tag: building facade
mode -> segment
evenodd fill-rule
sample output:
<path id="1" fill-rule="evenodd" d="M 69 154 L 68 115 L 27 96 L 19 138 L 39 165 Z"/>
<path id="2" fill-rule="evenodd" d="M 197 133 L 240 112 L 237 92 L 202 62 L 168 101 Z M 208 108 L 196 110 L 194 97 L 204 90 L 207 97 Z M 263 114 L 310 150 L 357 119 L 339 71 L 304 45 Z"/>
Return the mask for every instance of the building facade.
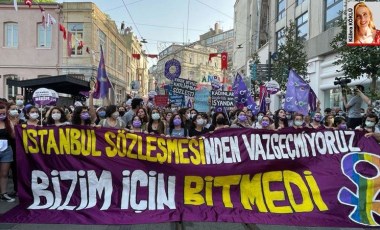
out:
<path id="1" fill-rule="evenodd" d="M 6 84 L 7 79 L 24 80 L 49 76 L 60 75 L 61 71 L 62 55 L 60 47 L 62 47 L 63 39 L 59 32 L 58 26 L 50 26 L 45 28 L 41 22 L 41 13 L 38 7 L 29 8 L 23 5 L 18 7 L 18 11 L 15 11 L 13 4 L 0 4 L 0 40 L 1 44 L 0 49 L 0 97 L 8 99 L 22 93 L 21 89 Z M 60 16 L 59 4 L 48 4 L 44 6 L 46 15 L 50 14 L 53 17 L 58 20 Z"/>
<path id="2" fill-rule="evenodd" d="M 132 53 L 142 53 L 140 43 L 136 38 L 132 39 L 127 38 L 135 37 L 131 31 L 118 30 L 117 25 L 92 2 L 65 2 L 61 4 L 43 4 L 45 15 L 49 14 L 55 19 L 56 23 L 48 26 L 43 26 L 41 12 L 37 4 L 29 8 L 25 6 L 19 6 L 17 13 L 12 4 L 0 4 L 0 24 L 1 22 L 0 34 L 2 45 L 0 59 L 0 97 L 11 98 L 22 91 L 6 85 L 6 78 L 23 80 L 49 76 L 55 76 L 69 74 L 84 76 L 84 80 L 95 83 L 100 57 L 100 48 L 102 46 L 108 78 L 113 86 L 108 96 L 111 103 L 118 104 L 125 101 L 126 95 L 131 92 L 130 84 L 134 80 L 140 80 L 143 84 L 148 78 L 147 59 L 143 58 L 138 61 L 132 60 Z M 142 95 L 147 94 L 147 83 L 137 93 Z M 59 28 L 59 24 L 63 25 L 66 31 L 66 38 L 64 38 L 63 33 Z"/>
<path id="3" fill-rule="evenodd" d="M 340 28 L 336 27 L 336 22 L 341 16 L 340 11 L 343 11 L 345 6 L 343 0 L 323 0 L 319 1 L 303 0 L 263 0 L 257 1 L 237 0 L 235 4 L 235 24 L 236 43 L 242 43 L 249 44 L 250 48 L 235 51 L 234 61 L 237 68 L 246 69 L 249 58 L 254 52 L 258 53 L 261 63 L 268 63 L 269 52 L 274 53 L 282 42 L 284 42 L 284 30 L 291 20 L 296 24 L 299 36 L 304 38 L 306 42 L 305 45 L 308 61 L 308 76 L 311 86 L 316 93 L 323 107 L 342 107 L 339 87 L 333 84 L 336 77 L 343 77 L 343 73 L 337 72 L 341 68 L 333 64 L 336 59 L 337 53 L 331 48 L 330 43 L 337 33 L 339 33 Z M 369 80 L 363 77 L 362 79 L 354 80 L 348 85 L 363 84 L 368 84 Z M 271 106 L 272 109 L 277 109 L 281 106 L 278 98 L 274 97 Z M 259 16 L 258 20 L 254 19 L 256 15 Z M 246 25 L 252 25 L 248 29 Z M 248 13 L 246 9 L 250 9 Z"/>
<path id="4" fill-rule="evenodd" d="M 210 31 L 204 34 L 200 35 L 200 40 L 197 42 L 202 46 L 215 48 L 217 51 L 217 53 L 227 52 L 228 56 L 228 70 L 230 73 L 233 68 L 233 61 L 234 43 L 234 31 L 233 29 L 226 31 L 224 31 L 220 28 L 219 23 L 215 23 L 214 29 L 210 28 Z"/>
<path id="5" fill-rule="evenodd" d="M 152 72 L 151 74 L 155 79 L 155 84 L 158 88 L 161 94 L 163 91 L 162 86 L 166 84 L 170 84 L 170 80 L 165 77 L 165 66 L 166 62 L 172 59 L 178 60 L 181 64 L 181 73 L 180 77 L 186 79 L 192 80 L 205 85 L 209 85 L 212 83 L 208 81 L 208 75 L 217 76 L 220 82 L 226 81 L 227 77 L 227 71 L 222 72 L 220 65 L 221 61 L 220 57 L 215 57 L 209 62 L 209 54 L 218 52 L 215 48 L 207 47 L 197 44 L 189 45 L 191 46 L 177 45 L 173 44 L 161 52 L 159 54 L 159 59 L 156 67 L 152 68 Z"/>

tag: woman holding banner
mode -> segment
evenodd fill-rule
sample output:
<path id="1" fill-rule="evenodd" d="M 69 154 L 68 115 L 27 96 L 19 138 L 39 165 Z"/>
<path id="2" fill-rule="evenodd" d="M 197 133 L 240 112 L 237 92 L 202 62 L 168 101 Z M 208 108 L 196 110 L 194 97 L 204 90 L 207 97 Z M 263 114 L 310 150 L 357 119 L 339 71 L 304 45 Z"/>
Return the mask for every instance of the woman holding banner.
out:
<path id="1" fill-rule="evenodd" d="M 251 124 L 249 123 L 248 118 L 246 114 L 243 110 L 239 110 L 236 112 L 236 116 L 235 120 L 231 126 L 231 128 L 251 128 Z"/>
<path id="2" fill-rule="evenodd" d="M 8 117 L 7 105 L 3 104 L 0 104 L 0 201 L 13 202 L 16 200 L 7 194 L 7 190 L 8 176 L 11 164 L 13 161 L 13 152 L 10 143 L 14 137 L 14 130 Z"/>
<path id="3" fill-rule="evenodd" d="M 380 46 L 380 30 L 377 30 L 375 25 L 373 21 L 373 16 L 372 12 L 364 2 L 359 2 L 361 3 L 356 4 L 354 9 L 355 21 L 354 42 L 358 44 L 379 44 Z"/>

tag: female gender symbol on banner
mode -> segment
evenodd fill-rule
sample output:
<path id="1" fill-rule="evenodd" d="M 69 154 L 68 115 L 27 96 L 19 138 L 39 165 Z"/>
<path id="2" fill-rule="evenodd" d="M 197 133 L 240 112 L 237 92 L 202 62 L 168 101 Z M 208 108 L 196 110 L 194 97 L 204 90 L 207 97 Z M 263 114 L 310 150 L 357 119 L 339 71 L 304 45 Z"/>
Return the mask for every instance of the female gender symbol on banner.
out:
<path id="1" fill-rule="evenodd" d="M 164 73 L 166 77 L 170 80 L 174 80 L 174 79 L 179 77 L 181 73 L 181 65 L 179 61 L 175 59 L 171 59 L 165 63 L 165 71 Z"/>

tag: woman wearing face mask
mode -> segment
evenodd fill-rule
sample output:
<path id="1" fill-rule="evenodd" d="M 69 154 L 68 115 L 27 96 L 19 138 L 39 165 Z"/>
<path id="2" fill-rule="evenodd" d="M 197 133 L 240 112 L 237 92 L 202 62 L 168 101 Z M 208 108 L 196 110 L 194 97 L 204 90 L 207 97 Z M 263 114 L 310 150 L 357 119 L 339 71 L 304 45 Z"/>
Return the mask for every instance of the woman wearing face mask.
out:
<path id="1" fill-rule="evenodd" d="M 257 115 L 257 121 L 252 124 L 252 128 L 257 129 L 261 129 L 262 127 L 261 123 L 264 116 L 264 113 L 263 112 L 259 112 Z"/>
<path id="2" fill-rule="evenodd" d="M 215 112 L 215 113 L 212 119 L 212 123 L 209 129 L 211 131 L 213 131 L 225 128 L 229 128 L 229 124 L 227 116 L 222 112 Z"/>
<path id="3" fill-rule="evenodd" d="M 334 126 L 333 124 L 334 129 L 339 130 L 347 130 L 347 126 L 345 118 L 340 116 L 338 116 L 334 118 Z"/>
<path id="4" fill-rule="evenodd" d="M 231 128 L 251 128 L 251 126 L 249 122 L 245 112 L 241 110 L 238 110 L 236 113 L 236 118 L 234 122 L 231 126 Z"/>
<path id="5" fill-rule="evenodd" d="M 113 128 L 122 129 L 126 127 L 126 126 L 123 120 L 121 118 L 120 120 L 120 115 L 116 105 L 110 105 L 108 106 L 107 106 L 105 111 L 106 113 L 106 118 L 100 121 L 99 124 L 102 127 Z"/>
<path id="6" fill-rule="evenodd" d="M 169 135 L 172 137 L 186 137 L 188 136 L 188 132 L 182 120 L 181 116 L 179 114 L 175 114 L 171 119 L 169 125 Z"/>
<path id="7" fill-rule="evenodd" d="M 268 115 L 264 115 L 261 121 L 261 128 L 259 129 L 268 130 L 273 130 L 272 120 L 271 119 Z"/>
<path id="8" fill-rule="evenodd" d="M 91 116 L 89 112 L 89 110 L 87 106 L 78 106 L 76 107 L 75 108 L 72 117 L 72 124 L 75 125 L 80 125 L 89 126 L 92 124 L 91 120 Z"/>
<path id="9" fill-rule="evenodd" d="M 95 124 L 98 125 L 101 120 L 106 118 L 106 112 L 104 107 L 100 107 L 96 109 L 96 117 Z"/>
<path id="10" fill-rule="evenodd" d="M 164 135 L 165 133 L 165 126 L 161 119 L 161 116 L 158 109 L 152 109 L 150 117 L 151 118 L 147 126 L 147 132 L 151 134 Z"/>
<path id="11" fill-rule="evenodd" d="M 193 121 L 193 125 L 190 130 L 189 132 L 189 136 L 191 137 L 195 137 L 200 136 L 206 133 L 208 133 L 208 129 L 206 127 L 205 129 L 206 122 L 202 115 L 201 114 L 197 114 L 199 115 L 194 116 L 192 120 Z"/>
<path id="12" fill-rule="evenodd" d="M 26 109 L 26 113 L 25 115 L 26 121 L 22 123 L 24 124 L 37 126 L 40 125 L 39 118 L 38 120 L 39 116 L 40 118 L 39 111 L 35 106 L 31 106 Z"/>
<path id="13" fill-rule="evenodd" d="M 149 121 L 148 114 L 146 110 L 147 109 L 141 108 L 139 108 L 136 113 L 141 119 L 143 123 L 142 124 L 142 128 L 143 130 L 147 130 L 147 125 Z"/>
<path id="14" fill-rule="evenodd" d="M 376 125 L 378 122 L 378 117 L 374 114 L 370 114 L 368 115 L 367 115 L 366 119 L 363 125 L 356 127 L 355 130 L 357 130 L 369 132 L 373 132 L 377 131 L 375 130 Z"/>
<path id="15" fill-rule="evenodd" d="M 295 114 L 294 117 L 293 128 L 296 129 L 300 129 L 304 127 L 304 116 L 301 114 Z"/>
<path id="16" fill-rule="evenodd" d="M 316 112 L 313 117 L 312 121 L 310 125 L 311 128 L 316 129 L 322 129 L 323 127 L 320 122 L 321 122 L 322 117 L 321 113 L 317 112 Z"/>
<path id="17" fill-rule="evenodd" d="M 142 132 L 146 133 L 142 128 L 142 124 L 143 122 L 141 118 L 137 115 L 135 115 L 132 117 L 131 124 L 131 128 L 130 130 L 126 129 L 128 131 L 132 133 L 144 133 Z"/>
<path id="18" fill-rule="evenodd" d="M 9 116 L 8 118 L 10 121 L 13 127 L 18 124 L 19 124 L 20 121 L 19 116 L 19 111 L 16 104 L 12 103 L 8 105 L 8 112 Z"/>
<path id="19" fill-rule="evenodd" d="M 46 121 L 46 125 L 53 125 L 58 126 L 67 125 L 71 123 L 69 122 L 67 122 L 67 120 L 63 110 L 61 108 L 57 107 L 52 107 L 48 113 L 48 116 Z"/>

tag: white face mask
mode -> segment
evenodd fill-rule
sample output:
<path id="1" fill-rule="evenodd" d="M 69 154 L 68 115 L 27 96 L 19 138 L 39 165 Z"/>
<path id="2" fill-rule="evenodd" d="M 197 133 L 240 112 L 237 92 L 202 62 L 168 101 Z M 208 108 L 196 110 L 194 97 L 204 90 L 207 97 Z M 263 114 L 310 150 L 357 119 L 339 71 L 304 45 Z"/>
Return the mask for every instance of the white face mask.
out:
<path id="1" fill-rule="evenodd" d="M 158 113 L 153 113 L 152 115 L 152 119 L 155 120 L 159 120 L 160 118 L 160 114 Z"/>
<path id="2" fill-rule="evenodd" d="M 15 117 L 19 115 L 18 112 L 18 110 L 9 110 L 9 112 L 10 116 L 11 116 Z"/>
<path id="3" fill-rule="evenodd" d="M 258 121 L 260 122 L 263 118 L 263 116 L 261 115 L 258 116 Z"/>
<path id="4" fill-rule="evenodd" d="M 23 104 L 23 100 L 22 100 L 18 99 L 20 100 L 16 100 L 16 105 L 18 106 L 22 106 Z"/>
<path id="5" fill-rule="evenodd" d="M 52 114 L 52 119 L 56 121 L 61 119 L 61 113 L 56 113 Z"/>
<path id="6" fill-rule="evenodd" d="M 294 125 L 299 127 L 300 126 L 304 125 L 303 124 L 303 121 L 297 121 L 299 120 L 295 121 L 294 120 Z"/>
<path id="7" fill-rule="evenodd" d="M 39 114 L 35 112 L 31 113 L 30 114 L 30 118 L 35 119 L 39 118 Z"/>
<path id="8" fill-rule="evenodd" d="M 371 127 L 371 128 L 375 126 L 375 122 L 371 121 L 366 121 L 365 124 L 367 127 Z"/>
<path id="9" fill-rule="evenodd" d="M 190 118 L 193 119 L 195 115 L 196 117 L 196 114 L 195 114 L 190 114 Z"/>
<path id="10" fill-rule="evenodd" d="M 117 119 L 120 115 L 118 111 L 117 111 L 115 112 L 111 115 L 114 119 Z"/>
<path id="11" fill-rule="evenodd" d="M 197 119 L 196 121 L 197 125 L 202 126 L 204 125 L 204 119 Z"/>
<path id="12" fill-rule="evenodd" d="M 191 115 L 190 114 L 186 114 L 187 119 L 188 121 L 191 117 Z"/>

